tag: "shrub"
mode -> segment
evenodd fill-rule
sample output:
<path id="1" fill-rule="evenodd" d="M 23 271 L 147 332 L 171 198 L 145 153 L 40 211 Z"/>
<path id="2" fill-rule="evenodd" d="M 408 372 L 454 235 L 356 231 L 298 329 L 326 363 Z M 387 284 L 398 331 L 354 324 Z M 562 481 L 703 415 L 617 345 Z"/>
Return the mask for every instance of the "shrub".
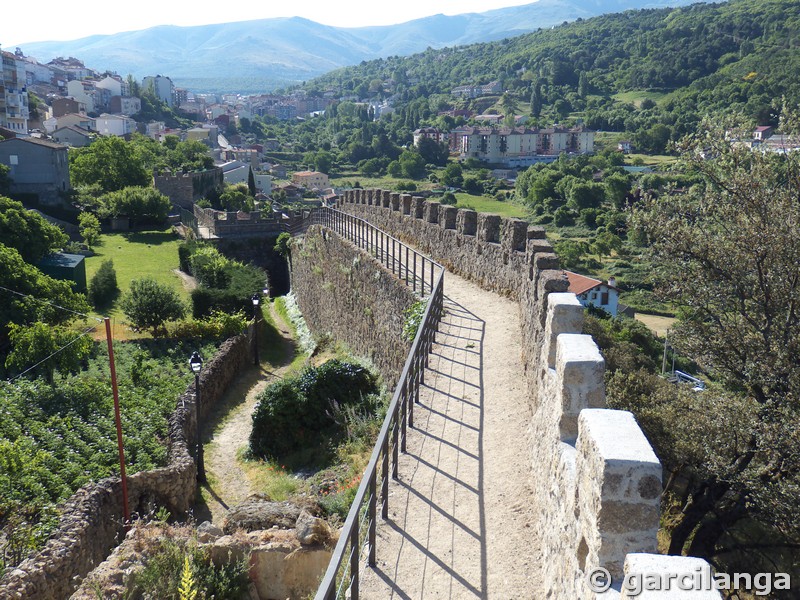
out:
<path id="1" fill-rule="evenodd" d="M 102 262 L 98 270 L 92 278 L 89 284 L 88 297 L 90 301 L 95 308 L 101 308 L 110 305 L 116 297 L 119 291 L 116 274 L 115 270 L 113 266 L 113 261 L 109 259 Z"/>
<path id="2" fill-rule="evenodd" d="M 453 192 L 448 191 L 443 194 L 440 201 L 444 205 L 455 205 L 457 202 L 457 198 Z"/>
<path id="3" fill-rule="evenodd" d="M 130 291 L 123 297 L 121 307 L 133 326 L 138 329 L 151 329 L 154 336 L 164 329 L 164 322 L 182 318 L 185 313 L 185 309 L 176 292 L 167 286 L 159 283 L 150 277 L 131 281 Z"/>
<path id="4" fill-rule="evenodd" d="M 98 219 L 93 213 L 83 212 L 78 216 L 79 226 L 79 233 L 87 245 L 91 249 L 99 242 L 101 231 L 100 223 Z"/>
<path id="5" fill-rule="evenodd" d="M 367 411 L 375 411 L 371 396 L 377 392 L 377 384 L 374 376 L 365 368 L 354 363 L 332 360 L 317 368 L 309 367 L 297 376 L 273 383 L 260 394 L 253 416 L 253 427 L 250 437 L 250 450 L 253 455 L 262 458 L 283 456 L 319 441 L 320 435 L 334 434 L 341 428 L 336 419 L 337 414 L 344 406 L 355 406 Z"/>
<path id="6" fill-rule="evenodd" d="M 168 335 L 172 338 L 209 338 L 226 339 L 242 333 L 247 325 L 247 319 L 241 311 L 229 313 L 212 310 L 210 316 L 203 319 L 194 319 L 186 321 L 179 321 L 167 326 Z"/>

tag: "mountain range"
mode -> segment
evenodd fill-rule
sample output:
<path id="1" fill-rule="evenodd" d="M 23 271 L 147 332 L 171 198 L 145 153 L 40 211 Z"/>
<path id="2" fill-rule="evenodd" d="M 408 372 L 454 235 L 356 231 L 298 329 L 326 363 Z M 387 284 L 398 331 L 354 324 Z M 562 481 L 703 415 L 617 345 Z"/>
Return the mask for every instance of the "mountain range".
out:
<path id="1" fill-rule="evenodd" d="M 429 48 L 441 48 L 503 39 L 582 18 L 631 9 L 660 8 L 690 4 L 692 0 L 541 0 L 526 5 L 452 16 L 436 15 L 396 25 L 352 28 L 326 26 L 301 17 L 265 19 L 189 27 L 161 26 L 110 35 L 97 35 L 70 41 L 29 43 L 21 46 L 24 53 L 45 62 L 59 56 L 75 56 L 89 67 L 102 71 L 108 70 L 140 79 L 144 76 L 160 74 L 171 77 L 177 86 L 199 91 L 251 93 L 269 91 L 306 80 L 339 68 L 382 57 L 411 55 Z"/>

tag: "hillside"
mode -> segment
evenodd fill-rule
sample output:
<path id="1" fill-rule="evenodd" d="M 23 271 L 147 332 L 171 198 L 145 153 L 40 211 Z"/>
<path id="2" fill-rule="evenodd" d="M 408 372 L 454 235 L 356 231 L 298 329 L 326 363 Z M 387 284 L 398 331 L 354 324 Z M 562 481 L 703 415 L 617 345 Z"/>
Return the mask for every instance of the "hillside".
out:
<path id="1" fill-rule="evenodd" d="M 137 78 L 157 74 L 169 75 L 178 85 L 199 91 L 215 91 L 262 92 L 313 78 L 334 69 L 368 60 L 396 55 L 404 56 L 430 48 L 442 48 L 506 38 L 580 18 L 633 8 L 685 5 L 689 0 L 541 0 L 531 4 L 486 12 L 452 16 L 438 15 L 390 26 L 355 28 L 340 28 L 323 25 L 303 18 L 264 19 L 193 27 L 162 26 L 111 35 L 93 36 L 68 42 L 38 42 L 20 45 L 24 52 L 44 62 L 58 56 L 76 56 L 92 68 L 115 71 L 123 75 L 132 74 Z"/>
<path id="2" fill-rule="evenodd" d="M 413 106 L 408 125 L 413 127 L 448 103 L 481 111 L 487 103 L 455 99 L 450 93 L 455 86 L 500 80 L 508 94 L 505 100 L 515 114 L 532 114 L 549 122 L 578 119 L 596 129 L 636 132 L 658 124 L 666 126 L 670 137 L 690 132 L 702 115 L 709 111 L 737 109 L 763 124 L 775 121 L 773 103 L 784 95 L 793 102 L 800 100 L 800 82 L 795 75 L 800 69 L 800 52 L 795 38 L 800 22 L 800 2 L 792 0 L 733 0 L 719 4 L 697 4 L 682 8 L 633 11 L 596 17 L 496 42 L 475 44 L 455 49 L 430 50 L 408 57 L 392 57 L 333 72 L 308 83 L 310 89 L 354 89 L 365 82 L 394 80 L 397 107 Z"/>

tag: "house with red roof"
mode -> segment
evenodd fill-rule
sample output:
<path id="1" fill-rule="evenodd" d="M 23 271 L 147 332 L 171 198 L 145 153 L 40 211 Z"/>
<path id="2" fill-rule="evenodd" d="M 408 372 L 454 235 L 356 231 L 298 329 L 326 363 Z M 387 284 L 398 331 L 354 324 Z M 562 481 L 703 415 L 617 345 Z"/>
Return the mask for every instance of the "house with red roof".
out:
<path id="1" fill-rule="evenodd" d="M 619 292 L 614 278 L 610 279 L 606 282 L 569 271 L 564 271 L 569 281 L 569 292 L 575 293 L 582 305 L 587 306 L 591 305 L 597 308 L 601 308 L 613 316 L 617 316 L 619 309 Z"/>

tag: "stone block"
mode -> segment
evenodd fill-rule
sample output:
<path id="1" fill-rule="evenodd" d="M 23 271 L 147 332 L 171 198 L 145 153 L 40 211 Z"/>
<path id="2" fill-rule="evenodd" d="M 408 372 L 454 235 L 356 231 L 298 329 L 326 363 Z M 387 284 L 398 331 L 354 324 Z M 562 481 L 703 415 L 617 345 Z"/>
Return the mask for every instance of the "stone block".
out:
<path id="1" fill-rule="evenodd" d="M 520 219 L 502 219 L 502 243 L 503 247 L 511 251 L 526 251 L 528 223 Z"/>
<path id="2" fill-rule="evenodd" d="M 408 195 L 401 195 L 402 213 L 404 215 L 410 215 L 412 208 L 412 196 Z"/>
<path id="3" fill-rule="evenodd" d="M 557 336 L 555 366 L 560 408 L 561 406 L 560 435 L 562 440 L 574 440 L 578 434 L 578 414 L 585 408 L 601 408 L 605 406 L 604 372 L 605 368 L 604 360 L 591 336 L 578 334 L 561 334 Z"/>
<path id="4" fill-rule="evenodd" d="M 464 235 L 474 236 L 477 232 L 477 226 L 478 214 L 476 211 L 469 209 L 457 209 L 458 211 L 456 221 L 456 228 L 458 232 Z"/>
<path id="5" fill-rule="evenodd" d="M 586 409 L 580 412 L 578 429 L 577 452 L 578 510 L 582 535 L 588 544 L 590 561 L 587 566 L 601 566 L 609 570 L 614 577 L 621 578 L 624 556 L 631 552 L 655 552 L 659 520 L 661 477 L 661 465 L 632 414 L 626 411 Z"/>
<path id="6" fill-rule="evenodd" d="M 546 357 L 548 368 L 555 368 L 556 361 L 557 339 L 559 335 L 566 333 L 580 333 L 582 329 L 584 320 L 584 308 L 573 293 L 551 293 L 547 298 L 547 316 L 545 326 L 545 350 L 543 356 Z"/>
<path id="7" fill-rule="evenodd" d="M 393 211 L 400 211 L 400 193 L 392 193 L 390 197 L 390 206 Z"/>
<path id="8" fill-rule="evenodd" d="M 438 202 L 426 201 L 424 208 L 424 213 L 423 220 L 427 223 L 431 223 L 433 224 L 438 223 L 439 217 L 439 209 L 440 205 Z"/>
<path id="9" fill-rule="evenodd" d="M 629 600 L 635 598 L 639 600 L 722 600 L 722 594 L 714 589 L 712 567 L 702 558 L 640 553 L 630 553 L 625 557 L 623 582 L 621 596 L 621 600 Z M 667 587 L 668 580 L 670 589 L 646 589 L 646 587 Z"/>
<path id="10" fill-rule="evenodd" d="M 412 197 L 412 214 L 414 218 L 418 219 L 422 219 L 424 215 L 425 199 L 422 197 Z"/>
<path id="11" fill-rule="evenodd" d="M 455 206 L 441 205 L 439 207 L 439 223 L 443 229 L 456 229 L 456 223 L 458 210 Z"/>
<path id="12" fill-rule="evenodd" d="M 500 225 L 501 217 L 495 215 L 491 215 L 483 213 L 478 213 L 477 235 L 478 240 L 493 243 L 499 243 L 500 239 Z"/>

